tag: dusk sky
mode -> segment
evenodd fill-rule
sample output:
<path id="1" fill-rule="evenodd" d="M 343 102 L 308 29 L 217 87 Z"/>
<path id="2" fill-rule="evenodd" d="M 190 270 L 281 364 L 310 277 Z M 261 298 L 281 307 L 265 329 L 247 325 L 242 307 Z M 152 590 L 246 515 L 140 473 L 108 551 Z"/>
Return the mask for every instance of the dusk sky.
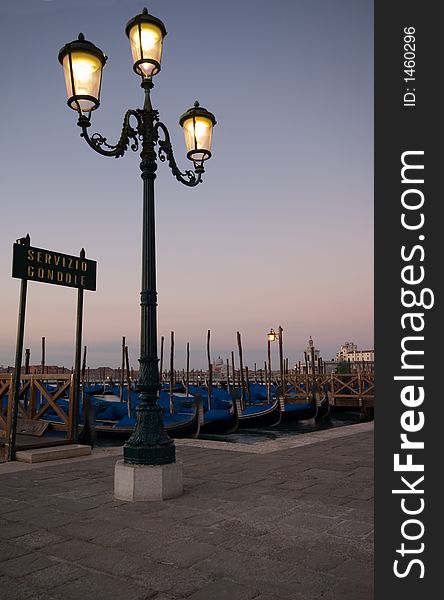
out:
<path id="1" fill-rule="evenodd" d="M 284 351 L 291 365 L 301 359 L 310 334 L 326 361 L 335 355 L 341 343 L 352 340 L 361 349 L 373 348 L 373 2 L 369 0 L 238 0 L 210 1 L 156 0 L 145 3 L 149 12 L 162 20 L 166 27 L 161 71 L 154 79 L 152 101 L 170 132 L 177 161 L 182 170 L 190 169 L 178 117 L 197 100 L 216 116 L 212 157 L 206 164 L 204 183 L 193 189 L 177 183 L 166 164 L 159 163 L 156 184 L 156 224 L 159 307 L 158 333 L 165 336 L 168 353 L 170 330 L 175 332 L 177 368 L 184 367 L 186 341 L 191 344 L 191 368 L 205 368 L 206 330 L 212 331 L 212 356 L 226 358 L 236 347 L 236 330 L 242 333 L 245 365 L 262 367 L 266 356 L 266 334 L 270 327 L 284 329 Z M 122 159 L 105 158 L 92 151 L 80 137 L 76 113 L 67 106 L 63 72 L 57 58 L 60 48 L 82 33 L 109 56 L 102 80 L 101 106 L 92 115 L 91 133 L 99 130 L 112 144 L 118 140 L 125 110 L 143 106 L 140 78 L 134 73 L 125 24 L 145 7 L 144 0 L 4 0 L 0 6 L 1 83 L 0 354 L 0 365 L 14 365 L 20 280 L 11 278 L 12 244 L 29 232 L 32 245 L 75 255 L 82 249 L 98 263 L 97 292 L 85 292 L 84 336 L 89 366 L 119 366 L 121 338 L 125 334 L 129 346 L 131 367 L 138 368 L 140 316 L 139 308 L 142 195 L 138 153 L 129 151 Z M 46 336 L 46 364 L 73 366 L 77 290 L 29 282 L 24 346 L 31 348 L 31 364 L 40 363 L 41 336 Z M 277 347 L 275 343 L 273 364 L 277 366 Z"/>

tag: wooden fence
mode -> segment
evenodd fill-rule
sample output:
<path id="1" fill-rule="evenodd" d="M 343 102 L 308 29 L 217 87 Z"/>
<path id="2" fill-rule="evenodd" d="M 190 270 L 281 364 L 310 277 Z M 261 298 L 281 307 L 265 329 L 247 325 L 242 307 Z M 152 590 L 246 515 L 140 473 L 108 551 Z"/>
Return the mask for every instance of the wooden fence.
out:
<path id="1" fill-rule="evenodd" d="M 66 443 L 72 441 L 73 433 L 73 404 L 72 400 L 74 389 L 74 374 L 52 374 L 28 375 L 22 374 L 19 394 L 17 434 L 26 433 L 29 437 L 29 443 L 25 445 L 28 448 L 32 446 L 31 439 L 34 430 L 37 431 L 36 424 L 42 422 L 50 409 L 60 418 L 58 422 L 49 421 L 46 428 L 67 433 L 64 439 L 52 440 L 56 443 Z M 5 444 L 9 438 L 12 424 L 13 406 L 13 374 L 0 374 L 0 444 Z M 64 409 L 59 402 L 62 398 L 68 401 L 68 410 Z"/>
<path id="2" fill-rule="evenodd" d="M 331 406 L 346 407 L 374 408 L 374 373 L 357 372 L 350 374 L 340 374 L 336 373 L 316 375 L 314 380 L 317 385 L 328 393 Z M 287 383 L 294 386 L 296 397 L 303 397 L 307 395 L 306 389 L 310 390 L 313 384 L 313 377 L 309 375 L 296 374 L 290 374 L 287 378 Z"/>

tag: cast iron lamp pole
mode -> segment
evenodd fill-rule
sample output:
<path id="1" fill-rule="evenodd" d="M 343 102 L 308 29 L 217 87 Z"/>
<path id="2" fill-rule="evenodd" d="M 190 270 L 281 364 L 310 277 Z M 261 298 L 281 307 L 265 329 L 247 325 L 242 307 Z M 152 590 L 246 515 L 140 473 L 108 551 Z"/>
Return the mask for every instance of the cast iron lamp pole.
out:
<path id="1" fill-rule="evenodd" d="M 92 149 L 106 157 L 122 157 L 130 147 L 133 151 L 141 150 L 141 175 L 143 182 L 142 267 L 140 302 L 141 312 L 139 395 L 139 403 L 136 409 L 136 423 L 132 434 L 124 446 L 124 462 L 128 464 L 159 465 L 175 462 L 175 447 L 164 427 L 161 409 L 157 402 L 160 384 L 157 349 L 157 302 L 156 279 L 154 183 L 157 167 L 157 157 L 162 162 L 167 162 L 176 179 L 189 187 L 197 186 L 202 180 L 205 160 L 211 157 L 211 145 L 212 127 L 217 123 L 213 115 L 197 103 L 182 115 L 180 123 L 184 130 L 188 152 L 187 157 L 193 161 L 194 169 L 181 172 L 175 161 L 168 130 L 159 119 L 158 112 L 152 108 L 150 93 L 153 87 L 152 76 L 159 72 L 163 37 L 167 34 L 163 23 L 145 10 L 127 23 L 126 32 L 130 39 L 135 72 L 141 76 L 145 99 L 142 109 L 128 110 L 124 117 L 121 137 L 115 145 L 110 145 L 100 133 L 90 135 L 88 130 L 91 124 L 91 111 L 98 108 L 101 82 L 101 73 L 107 59 L 101 50 L 88 41 L 80 34 L 78 40 L 65 45 L 59 53 L 59 60 L 64 67 L 68 96 L 68 105 L 79 113 L 78 124 L 82 131 L 81 135 Z"/>

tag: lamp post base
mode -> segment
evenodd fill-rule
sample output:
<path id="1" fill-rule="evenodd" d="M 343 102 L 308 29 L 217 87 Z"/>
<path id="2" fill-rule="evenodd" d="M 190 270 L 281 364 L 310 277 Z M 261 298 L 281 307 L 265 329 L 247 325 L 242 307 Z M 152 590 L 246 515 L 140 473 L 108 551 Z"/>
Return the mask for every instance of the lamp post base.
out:
<path id="1" fill-rule="evenodd" d="M 122 459 L 115 464 L 114 485 L 114 497 L 119 500 L 134 502 L 141 501 L 160 501 L 172 498 L 179 497 L 183 492 L 183 470 L 182 463 L 178 462 L 162 465 L 134 465 L 125 463 Z"/>
<path id="2" fill-rule="evenodd" d="M 175 448 L 173 440 L 169 438 L 163 424 L 162 411 L 158 404 L 155 401 L 150 403 L 144 402 L 139 403 L 136 409 L 136 424 L 132 434 L 124 446 L 123 454 L 125 463 L 132 465 L 163 465 L 175 462 Z"/>
<path id="3" fill-rule="evenodd" d="M 175 447 L 172 441 L 171 443 L 166 444 L 130 446 L 126 444 L 123 451 L 124 457 L 124 462 L 129 465 L 156 466 L 170 464 L 175 462 Z"/>

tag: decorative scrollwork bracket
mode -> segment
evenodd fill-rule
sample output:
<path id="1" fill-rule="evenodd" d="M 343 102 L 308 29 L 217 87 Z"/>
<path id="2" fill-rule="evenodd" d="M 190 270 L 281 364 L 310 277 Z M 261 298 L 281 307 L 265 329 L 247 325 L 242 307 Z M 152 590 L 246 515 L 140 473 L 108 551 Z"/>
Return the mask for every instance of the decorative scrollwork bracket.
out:
<path id="1" fill-rule="evenodd" d="M 163 162 L 167 161 L 172 172 L 176 179 L 185 185 L 193 187 L 202 182 L 202 174 L 204 173 L 204 169 L 203 165 L 196 165 L 194 170 L 186 170 L 184 173 L 180 171 L 175 160 L 169 133 L 167 127 L 160 121 L 154 125 L 154 141 L 159 145 L 158 156 L 160 161 Z M 164 139 L 159 139 L 159 130 L 163 132 Z"/>
<path id="2" fill-rule="evenodd" d="M 119 158 L 125 154 L 129 146 L 134 151 L 138 151 L 143 132 L 143 119 L 137 111 L 130 109 L 125 113 L 121 135 L 118 141 L 114 146 L 107 143 L 107 138 L 99 133 L 95 133 L 90 136 L 88 130 L 91 124 L 89 119 L 83 115 L 79 117 L 77 125 L 82 129 L 81 135 L 92 149 L 104 156 Z M 137 122 L 137 129 L 133 128 L 130 123 L 131 116 L 135 118 Z"/>

